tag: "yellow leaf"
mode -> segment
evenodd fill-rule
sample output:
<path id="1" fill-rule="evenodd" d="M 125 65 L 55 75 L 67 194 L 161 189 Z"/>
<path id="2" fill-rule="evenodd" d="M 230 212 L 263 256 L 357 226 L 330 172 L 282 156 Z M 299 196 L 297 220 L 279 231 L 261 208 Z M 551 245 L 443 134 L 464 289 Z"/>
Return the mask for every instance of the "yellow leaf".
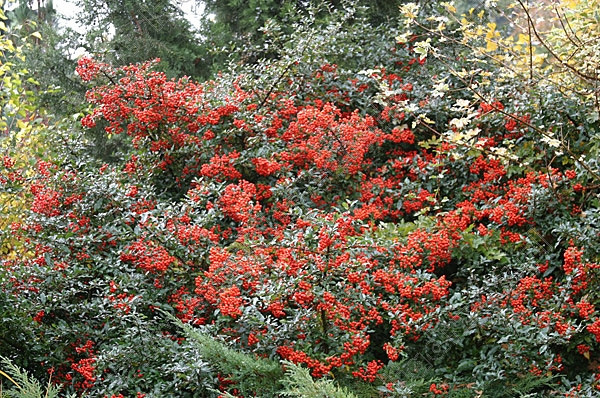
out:
<path id="1" fill-rule="evenodd" d="M 488 52 L 497 50 L 498 46 L 497 43 L 488 40 L 487 42 L 486 40 L 486 51 L 488 51 Z"/>
<path id="2" fill-rule="evenodd" d="M 521 44 L 525 44 L 529 42 L 529 37 L 527 35 L 523 34 L 519 34 L 517 43 Z"/>
<path id="3" fill-rule="evenodd" d="M 447 2 L 443 2 L 441 3 L 449 12 L 454 13 L 456 13 L 457 10 L 456 9 L 452 3 Z"/>
<path id="4" fill-rule="evenodd" d="M 590 355 L 589 351 L 585 351 L 583 354 L 583 355 L 586 359 L 590 360 Z"/>
<path id="5" fill-rule="evenodd" d="M 33 32 L 30 36 L 32 36 L 39 39 L 40 40 L 42 40 L 42 34 L 41 36 L 40 32 L 35 31 L 37 32 Z"/>
<path id="6" fill-rule="evenodd" d="M 419 7 L 417 4 L 413 3 L 409 3 L 400 7 L 400 10 L 408 19 L 413 20 L 416 18 L 416 14 L 418 13 Z"/>
<path id="7" fill-rule="evenodd" d="M 18 119 L 17 122 L 17 127 L 20 129 L 26 129 L 27 127 L 27 123 L 22 121 L 23 120 Z"/>

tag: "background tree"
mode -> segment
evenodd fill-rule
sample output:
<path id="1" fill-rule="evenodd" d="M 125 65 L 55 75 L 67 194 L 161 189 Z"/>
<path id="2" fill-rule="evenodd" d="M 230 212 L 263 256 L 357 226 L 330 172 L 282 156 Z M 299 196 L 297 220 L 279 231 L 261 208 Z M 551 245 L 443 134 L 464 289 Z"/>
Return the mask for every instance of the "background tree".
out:
<path id="1" fill-rule="evenodd" d="M 204 17 L 202 21 L 201 33 L 204 39 L 202 43 L 204 50 L 202 58 L 206 70 L 215 73 L 230 61 L 246 63 L 256 62 L 260 58 L 270 58 L 277 57 L 277 44 L 272 42 L 269 34 L 274 29 L 285 35 L 292 33 L 291 26 L 301 20 L 302 15 L 312 9 L 317 15 L 318 23 L 324 24 L 331 19 L 333 10 L 341 11 L 345 8 L 355 9 L 354 16 L 356 24 L 368 23 L 374 28 L 386 23 L 394 25 L 399 14 L 399 7 L 404 1 L 400 0 L 388 1 L 367 1 L 351 2 L 337 0 L 324 2 L 306 1 L 254 0 L 243 2 L 232 0 L 209 0 L 204 3 Z"/>
<path id="2" fill-rule="evenodd" d="M 50 113 L 60 116 L 67 115 L 78 112 L 84 99 L 86 89 L 74 73 L 76 52 L 80 47 L 80 37 L 76 31 L 59 25 L 59 17 L 54 8 L 52 1 L 37 4 L 37 8 L 33 8 L 30 1 L 21 0 L 17 7 L 8 12 L 8 20 L 10 28 L 9 35 L 14 44 L 21 48 L 24 56 L 22 59 L 17 58 L 13 59 L 20 67 L 28 70 L 31 75 L 35 77 L 35 82 L 26 82 L 28 88 L 35 92 L 40 105 Z"/>
<path id="3" fill-rule="evenodd" d="M 79 14 L 78 22 L 85 26 L 89 27 L 84 46 L 88 53 L 103 57 L 105 61 L 120 65 L 146 61 L 156 58 L 161 58 L 160 68 L 172 77 L 180 77 L 185 75 L 197 77 L 203 74 L 199 60 L 201 53 L 199 39 L 195 34 L 191 25 L 185 18 L 180 8 L 169 0 L 150 1 L 142 0 L 82 0 L 76 3 L 83 11 Z"/>

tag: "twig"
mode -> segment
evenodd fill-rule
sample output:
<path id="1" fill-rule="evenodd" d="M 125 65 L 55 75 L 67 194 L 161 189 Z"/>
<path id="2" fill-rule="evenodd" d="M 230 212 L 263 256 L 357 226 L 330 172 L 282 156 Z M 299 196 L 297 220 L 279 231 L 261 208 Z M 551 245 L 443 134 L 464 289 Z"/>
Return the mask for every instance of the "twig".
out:
<path id="1" fill-rule="evenodd" d="M 531 21 L 528 20 L 528 35 L 529 55 L 529 59 L 530 79 L 530 84 L 532 83 L 533 79 L 533 48 L 532 44 L 531 25 Z M 527 1 L 529 5 L 529 0 L 527 0 Z"/>
<path id="2" fill-rule="evenodd" d="M 565 19 L 569 25 L 570 30 L 571 30 L 575 37 L 579 42 L 579 44 L 575 42 L 567 30 L 565 24 L 563 23 L 563 19 L 557 6 L 555 4 L 554 8 L 557 15 L 562 28 L 562 29 L 569 40 L 573 45 L 579 48 L 581 41 L 575 34 L 572 30 L 569 23 L 567 18 L 565 16 Z"/>
<path id="3" fill-rule="evenodd" d="M 452 72 L 457 78 L 465 84 L 466 88 L 482 101 L 490 104 L 493 109 L 509 118 L 521 123 L 547 138 L 554 139 L 554 137 L 545 131 L 518 117 L 511 114 L 496 106 L 486 99 L 481 93 L 474 89 L 472 87 L 465 79 L 461 77 L 455 69 L 445 61 L 441 60 Z M 579 164 L 591 174 L 596 180 L 600 180 L 600 176 L 585 163 L 579 160 L 566 144 L 561 140 L 559 142 L 561 149 L 569 155 L 575 162 Z"/>
<path id="4" fill-rule="evenodd" d="M 108 78 L 110 82 L 114 85 L 116 85 L 116 83 L 112 77 L 104 70 L 102 69 L 101 71 L 104 76 Z"/>
<path id="5" fill-rule="evenodd" d="M 531 28 L 534 34 L 538 40 L 547 51 L 563 66 L 569 69 L 577 75 L 585 80 L 598 81 L 598 76 L 589 75 L 581 71 L 572 65 L 564 61 L 544 40 L 541 36 L 538 31 L 535 27 L 533 20 L 529 12 L 528 7 L 523 4 L 522 0 L 517 0 L 521 7 L 525 13 L 527 18 L 530 23 Z"/>
<path id="6" fill-rule="evenodd" d="M 272 84 L 269 90 L 255 111 L 259 111 L 266 103 L 268 99 L 280 82 L 285 76 L 290 69 L 296 62 L 297 61 L 290 62 L 287 66 L 277 79 L 274 84 Z"/>

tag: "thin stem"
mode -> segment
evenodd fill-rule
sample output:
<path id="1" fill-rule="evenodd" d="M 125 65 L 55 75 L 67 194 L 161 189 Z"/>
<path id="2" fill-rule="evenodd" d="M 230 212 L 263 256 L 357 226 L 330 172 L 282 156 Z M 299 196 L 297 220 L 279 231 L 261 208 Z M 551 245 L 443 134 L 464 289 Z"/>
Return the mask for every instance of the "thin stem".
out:
<path id="1" fill-rule="evenodd" d="M 478 91 L 472 88 L 472 86 L 463 78 L 459 74 L 452 66 L 440 59 L 452 72 L 457 78 L 465 84 L 466 88 L 482 101 L 490 104 L 493 109 L 507 117 L 521 123 L 547 138 L 554 139 L 554 137 L 543 130 L 520 118 L 513 115 L 494 105 Z M 562 150 L 569 155 L 570 158 L 580 165 L 593 176 L 593 179 L 600 180 L 600 176 L 585 163 L 580 161 L 565 143 L 561 140 L 559 144 Z"/>
<path id="2" fill-rule="evenodd" d="M 532 21 L 528 20 L 528 35 L 529 55 L 529 60 L 530 80 L 530 84 L 532 83 L 533 79 L 533 48 L 532 41 L 531 26 L 531 22 Z M 529 0 L 527 0 L 527 1 L 529 5 Z"/>
<path id="3" fill-rule="evenodd" d="M 565 16 L 565 19 L 571 31 L 574 35 L 574 36 L 579 42 L 580 43 L 576 43 L 567 30 L 567 29 L 563 21 L 563 18 L 560 13 L 557 6 L 555 4 L 554 8 L 559 20 L 562 29 L 566 36 L 569 40 L 574 46 L 579 47 L 581 43 L 581 41 L 575 34 L 570 26 L 570 25 L 567 18 Z"/>
<path id="4" fill-rule="evenodd" d="M 13 383 L 21 390 L 23 390 L 23 388 L 12 378 L 6 373 L 4 371 L 0 370 L 0 375 L 1 375 L 5 377 Z"/>
<path id="5" fill-rule="evenodd" d="M 533 21 L 528 8 L 521 0 L 517 0 L 523 10 L 524 11 L 529 22 L 532 30 L 535 36 L 542 45 L 550 54 L 554 58 L 563 66 L 567 68 L 583 79 L 588 80 L 594 81 L 598 80 L 598 76 L 589 75 L 581 71 L 572 65 L 564 61 L 544 40 L 536 28 Z"/>

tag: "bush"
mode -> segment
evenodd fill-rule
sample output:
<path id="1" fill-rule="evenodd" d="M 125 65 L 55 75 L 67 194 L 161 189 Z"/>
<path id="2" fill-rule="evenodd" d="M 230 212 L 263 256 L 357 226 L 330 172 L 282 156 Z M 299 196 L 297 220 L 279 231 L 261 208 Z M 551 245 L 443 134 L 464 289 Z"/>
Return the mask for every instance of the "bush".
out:
<path id="1" fill-rule="evenodd" d="M 172 80 L 153 70 L 153 62 L 116 69 L 85 57 L 79 61 L 78 75 L 95 84 L 87 96 L 94 110 L 81 121 L 84 128 L 102 128 L 131 142 L 111 165 L 94 160 L 76 128 L 58 137 L 64 154 L 53 161 L 40 161 L 29 185 L 23 185 L 31 204 L 28 215 L 10 231 L 29 255 L 3 262 L 3 294 L 14 299 L 15 307 L 6 324 L 20 316 L 20 327 L 36 339 L 27 349 L 33 363 L 56 370 L 56 380 L 66 392 L 96 396 L 211 396 L 216 390 L 233 395 L 338 394 L 405 396 L 412 394 L 472 396 L 510 391 L 516 394 L 556 394 L 597 389 L 595 361 L 600 336 L 596 313 L 598 260 L 596 151 L 582 145 L 580 128 L 563 120 L 564 106 L 577 109 L 586 99 L 554 97 L 536 101 L 550 89 L 524 90 L 519 80 L 491 81 L 490 75 L 505 76 L 506 70 L 484 59 L 494 49 L 495 27 L 482 28 L 485 51 L 470 55 L 468 23 L 439 16 L 423 20 L 416 5 L 403 7 L 409 27 L 398 27 L 398 35 L 371 44 L 379 62 L 366 71 L 331 64 L 322 44 L 352 45 L 334 22 L 315 38 L 315 26 L 300 27 L 279 57 L 199 84 L 186 79 Z M 184 334 L 160 313 L 171 313 L 187 324 Z"/>

